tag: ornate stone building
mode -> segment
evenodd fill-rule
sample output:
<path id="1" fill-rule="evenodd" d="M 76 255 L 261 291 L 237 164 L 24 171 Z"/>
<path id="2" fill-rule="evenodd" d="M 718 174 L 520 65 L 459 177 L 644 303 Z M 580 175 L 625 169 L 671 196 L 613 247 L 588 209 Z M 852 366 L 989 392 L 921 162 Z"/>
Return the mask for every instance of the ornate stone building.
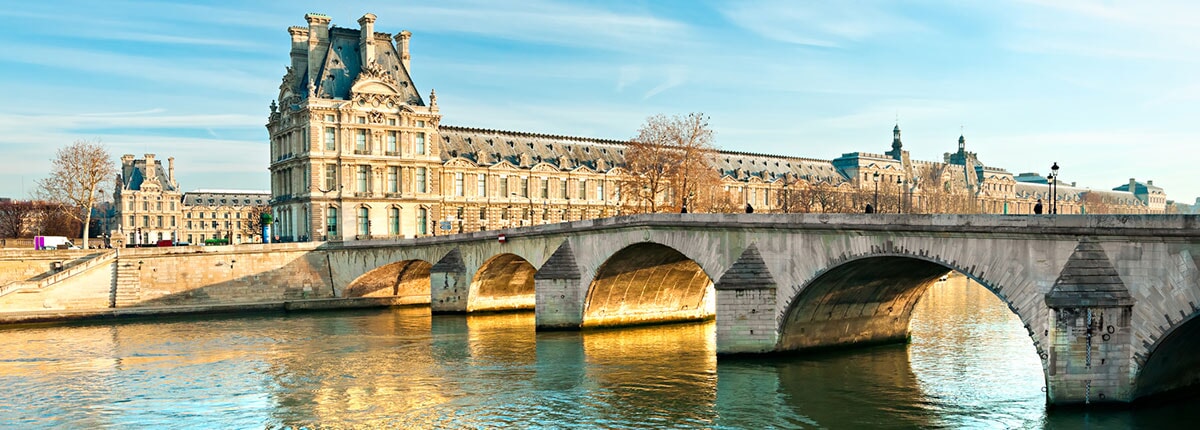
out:
<path id="1" fill-rule="evenodd" d="M 116 213 L 117 224 L 111 234 L 111 244 L 115 247 L 155 243 L 160 240 L 177 240 L 178 225 L 181 214 L 180 191 L 174 175 L 174 157 L 168 158 L 168 166 L 164 169 L 161 161 L 155 159 L 155 154 L 145 154 L 144 159 L 137 159 L 131 154 L 126 154 L 121 157 L 121 167 L 115 183 L 113 196 Z"/>
<path id="2" fill-rule="evenodd" d="M 225 240 L 228 244 L 257 243 L 262 242 L 259 216 L 268 209 L 271 192 L 265 191 L 231 190 L 197 190 L 183 194 L 183 220 L 179 235 L 182 240 L 192 244 L 203 244 L 210 240 Z"/>
<path id="3" fill-rule="evenodd" d="M 206 239 L 223 238 L 232 244 L 261 242 L 261 236 L 251 224 L 260 213 L 266 210 L 271 195 L 265 191 L 225 190 L 200 190 L 182 193 L 174 175 L 174 158 L 168 158 L 168 166 L 164 169 L 161 161 L 155 159 L 155 154 L 145 154 L 144 159 L 136 159 L 131 153 L 121 156 L 121 170 L 117 177 L 113 193 L 116 224 L 109 233 L 113 247 L 151 245 L 163 240 L 203 244 Z"/>
<path id="4" fill-rule="evenodd" d="M 635 210 L 621 188 L 626 142 L 611 140 L 471 128 L 443 125 L 434 90 L 425 98 L 412 80 L 409 44 L 412 33 L 404 31 L 394 35 L 375 31 L 376 16 L 368 13 L 358 20 L 358 28 L 331 27 L 327 15 L 307 14 L 307 26 L 291 26 L 291 59 L 266 123 L 270 136 L 271 207 L 276 217 L 275 232 L 285 240 L 352 240 L 387 237 L 408 237 L 611 216 Z M 760 212 L 859 211 L 869 202 L 881 211 L 1030 213 L 1037 198 L 1048 199 L 1047 186 L 1030 176 L 1025 181 L 1002 169 L 985 166 L 959 136 L 957 152 L 947 153 L 941 162 L 914 161 L 904 149 L 898 124 L 893 131 L 892 149 L 884 154 L 850 153 L 833 160 L 825 160 L 723 151 L 714 160 L 723 182 L 718 189 L 726 204 L 717 210 L 741 210 L 748 203 Z M 1085 211 L 1089 193 L 1110 212 L 1154 212 L 1156 206 L 1138 198 L 1136 190 L 1103 192 L 1060 186 L 1060 214 Z"/>

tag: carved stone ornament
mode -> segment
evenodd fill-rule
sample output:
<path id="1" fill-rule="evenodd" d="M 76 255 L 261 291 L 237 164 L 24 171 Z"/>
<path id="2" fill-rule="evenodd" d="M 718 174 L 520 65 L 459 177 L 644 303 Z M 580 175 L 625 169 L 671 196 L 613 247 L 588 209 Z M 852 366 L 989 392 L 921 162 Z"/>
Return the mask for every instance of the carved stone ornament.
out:
<path id="1" fill-rule="evenodd" d="M 286 72 L 283 78 L 279 89 L 282 90 L 294 88 L 298 78 L 295 72 L 292 67 L 288 66 L 286 69 Z"/>
<path id="2" fill-rule="evenodd" d="M 383 113 L 377 111 L 369 113 L 369 119 L 372 124 L 382 124 L 384 121 L 384 117 Z"/>
<path id="3" fill-rule="evenodd" d="M 355 82 L 356 83 L 363 80 L 377 80 L 394 86 L 398 85 L 393 76 L 387 72 L 383 67 L 374 61 L 369 64 L 363 66 Z"/>

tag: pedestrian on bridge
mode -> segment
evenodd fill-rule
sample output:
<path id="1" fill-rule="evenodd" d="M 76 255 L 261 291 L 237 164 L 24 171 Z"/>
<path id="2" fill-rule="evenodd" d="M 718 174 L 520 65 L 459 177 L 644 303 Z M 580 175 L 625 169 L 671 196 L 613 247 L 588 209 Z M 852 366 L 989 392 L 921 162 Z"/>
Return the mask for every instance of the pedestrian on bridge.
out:
<path id="1" fill-rule="evenodd" d="M 1038 199 L 1036 203 L 1033 208 L 1033 210 L 1035 214 L 1042 214 L 1043 212 L 1043 207 L 1041 199 Z"/>

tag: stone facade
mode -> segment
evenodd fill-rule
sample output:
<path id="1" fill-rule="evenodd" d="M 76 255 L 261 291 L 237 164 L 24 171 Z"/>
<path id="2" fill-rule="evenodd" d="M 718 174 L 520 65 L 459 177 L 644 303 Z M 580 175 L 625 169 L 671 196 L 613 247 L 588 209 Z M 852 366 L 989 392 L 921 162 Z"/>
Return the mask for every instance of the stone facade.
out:
<path id="1" fill-rule="evenodd" d="M 116 247 L 127 245 L 152 244 L 160 240 L 178 240 L 177 233 L 182 214 L 181 193 L 174 175 L 174 157 L 168 158 L 168 167 L 164 169 L 160 160 L 155 160 L 155 154 L 145 154 L 144 158 L 136 159 L 131 153 L 121 156 L 121 170 L 117 177 L 113 195 L 117 224 L 111 233 L 111 244 Z"/>
<path id="2" fill-rule="evenodd" d="M 264 191 L 232 190 L 200 190 L 183 193 L 175 177 L 174 157 L 168 159 L 168 166 L 165 170 L 154 154 L 145 154 L 144 159 L 137 159 L 131 154 L 122 155 L 121 172 L 116 179 L 113 197 L 117 224 L 110 233 L 112 246 L 117 247 L 155 244 L 161 240 L 202 244 L 207 239 L 224 239 L 233 244 L 261 242 L 261 234 L 253 226 L 258 213 L 266 211 L 271 193 Z"/>
<path id="3" fill-rule="evenodd" d="M 229 244 L 262 243 L 259 215 L 266 212 L 269 205 L 270 192 L 264 191 L 232 190 L 199 190 L 183 194 L 183 224 L 179 234 L 180 239 L 193 244 L 202 244 L 211 239 L 223 239 Z"/>
<path id="4" fill-rule="evenodd" d="M 283 239 L 350 241 L 372 238 L 413 237 L 597 218 L 641 211 L 621 189 L 626 141 L 622 141 L 443 125 L 435 93 L 421 94 L 413 82 L 407 30 L 395 35 L 375 31 L 376 16 L 368 13 L 358 20 L 358 29 L 330 27 L 330 17 L 308 13 L 306 26 L 291 27 L 291 61 L 269 115 L 272 208 L 278 221 L 276 229 Z M 957 150 L 938 162 L 910 160 L 895 126 L 891 150 L 884 154 L 855 152 L 830 160 L 722 151 L 713 160 L 723 182 L 713 193 L 724 193 L 719 211 L 736 212 L 751 204 L 756 212 L 860 212 L 868 201 L 880 212 L 929 213 L 1031 213 L 1038 199 L 1049 201 L 1047 186 L 1023 181 L 1003 169 L 985 166 L 960 135 Z M 1139 197 L 1136 191 L 1102 191 L 1061 186 L 1059 213 L 1118 213 L 1162 213 L 1162 205 Z"/>

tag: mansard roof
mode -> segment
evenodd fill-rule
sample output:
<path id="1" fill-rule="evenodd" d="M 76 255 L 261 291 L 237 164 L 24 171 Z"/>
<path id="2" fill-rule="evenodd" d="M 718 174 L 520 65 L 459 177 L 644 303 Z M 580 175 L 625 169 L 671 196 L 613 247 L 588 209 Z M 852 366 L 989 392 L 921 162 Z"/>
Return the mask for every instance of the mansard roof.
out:
<path id="1" fill-rule="evenodd" d="M 311 77 L 308 69 L 290 70 L 284 81 L 283 88 L 290 88 L 292 93 L 298 95 L 309 94 L 308 87 L 310 81 L 315 85 L 314 94 L 318 98 L 350 100 L 352 87 L 362 79 L 376 79 L 396 89 L 398 99 L 414 106 L 426 106 L 392 40 L 392 35 L 388 33 L 374 32 L 375 65 L 364 65 L 360 45 L 362 30 L 335 26 L 328 30 L 328 44 L 320 40 L 309 54 L 318 65 Z M 309 37 L 318 37 L 302 27 L 293 28 Z"/>
<path id="2" fill-rule="evenodd" d="M 147 168 L 147 164 L 145 159 L 136 159 L 129 163 L 123 164 L 121 174 L 122 188 L 126 190 L 136 191 L 140 191 L 144 183 L 157 183 L 162 191 L 178 191 L 175 186 L 170 180 L 167 172 L 162 165 L 161 160 L 153 160 L 153 165 Z"/>
<path id="3" fill-rule="evenodd" d="M 489 166 L 505 161 L 512 165 L 527 169 L 544 162 L 565 170 L 585 168 L 603 172 L 624 166 L 624 151 L 627 147 L 627 141 L 497 130 L 441 125 L 438 130 L 442 140 L 442 157 L 443 163 L 455 158 L 465 158 L 484 166 Z M 768 182 L 782 178 L 784 174 L 814 180 L 841 182 L 843 178 L 829 161 L 813 159 L 729 151 L 718 151 L 714 166 L 723 176 L 739 171 L 738 179 L 755 177 Z"/>

